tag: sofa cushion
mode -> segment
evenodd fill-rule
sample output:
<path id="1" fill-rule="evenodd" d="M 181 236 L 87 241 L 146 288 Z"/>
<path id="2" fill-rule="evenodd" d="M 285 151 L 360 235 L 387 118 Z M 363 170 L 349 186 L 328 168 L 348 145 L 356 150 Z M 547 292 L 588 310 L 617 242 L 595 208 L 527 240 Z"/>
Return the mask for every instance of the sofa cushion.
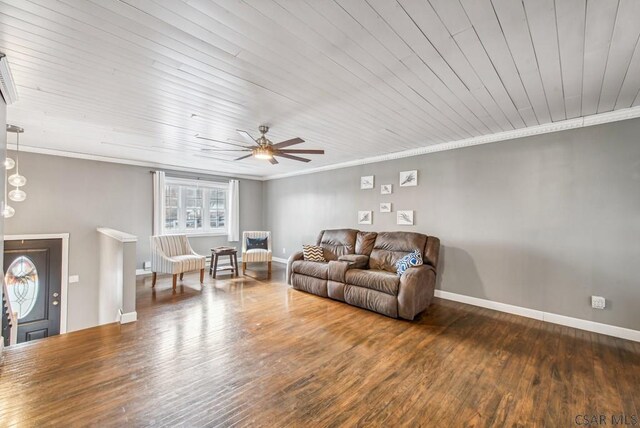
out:
<path id="1" fill-rule="evenodd" d="M 395 265 L 397 261 L 408 253 L 417 249 L 422 253 L 424 250 L 427 239 L 427 235 L 411 232 L 380 232 L 377 235 L 373 250 L 371 251 L 369 266 L 372 269 L 376 269 L 396 273 L 397 270 Z"/>
<path id="2" fill-rule="evenodd" d="M 296 273 L 326 280 L 328 277 L 328 273 L 329 265 L 328 263 L 301 260 L 293 262 L 292 267 L 293 272 Z"/>
<path id="3" fill-rule="evenodd" d="M 394 273 L 390 273 L 383 270 L 373 270 L 351 269 L 346 272 L 345 277 L 346 283 L 369 289 L 378 291 L 395 296 L 397 296 L 399 288 L 399 277 Z"/>
<path id="4" fill-rule="evenodd" d="M 412 252 L 399 259 L 396 263 L 397 275 L 400 276 L 408 269 L 411 267 L 418 266 L 422 265 L 423 263 L 422 257 L 420 251 L 417 249 Z"/>
<path id="5" fill-rule="evenodd" d="M 324 255 L 323 248 L 319 246 L 311 245 L 303 245 L 303 257 L 305 261 L 320 262 L 326 262 Z"/>
<path id="6" fill-rule="evenodd" d="M 355 250 L 356 254 L 369 256 L 374 246 L 375 241 L 377 234 L 376 232 L 365 232 L 359 231 L 357 235 Z"/>
<path id="7" fill-rule="evenodd" d="M 355 250 L 356 238 L 358 231 L 353 229 L 337 229 L 333 230 L 324 230 L 320 232 L 316 243 L 324 249 L 324 256 L 327 261 L 333 260 L 337 260 L 340 256 L 348 254 L 354 254 Z"/>

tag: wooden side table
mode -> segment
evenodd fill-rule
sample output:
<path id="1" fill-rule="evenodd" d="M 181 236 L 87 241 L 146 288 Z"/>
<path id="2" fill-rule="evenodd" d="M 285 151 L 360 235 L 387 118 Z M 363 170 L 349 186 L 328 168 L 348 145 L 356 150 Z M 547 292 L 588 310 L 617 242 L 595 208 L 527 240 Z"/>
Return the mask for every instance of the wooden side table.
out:
<path id="1" fill-rule="evenodd" d="M 211 249 L 211 257 L 210 270 L 209 274 L 211 274 L 215 280 L 216 276 L 218 263 L 220 256 L 229 256 L 232 274 L 238 275 L 239 273 L 238 269 L 237 254 L 237 250 L 232 247 L 216 247 Z"/>

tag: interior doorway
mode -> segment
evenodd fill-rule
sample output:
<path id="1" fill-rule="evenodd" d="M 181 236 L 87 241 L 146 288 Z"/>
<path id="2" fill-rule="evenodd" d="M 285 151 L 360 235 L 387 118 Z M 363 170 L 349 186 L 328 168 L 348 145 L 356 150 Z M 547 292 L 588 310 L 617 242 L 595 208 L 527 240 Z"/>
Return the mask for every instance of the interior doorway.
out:
<path id="1" fill-rule="evenodd" d="M 17 344 L 67 332 L 68 244 L 68 234 L 56 234 L 54 235 L 25 235 L 5 237 L 4 262 L 5 283 L 12 311 L 17 314 Z"/>

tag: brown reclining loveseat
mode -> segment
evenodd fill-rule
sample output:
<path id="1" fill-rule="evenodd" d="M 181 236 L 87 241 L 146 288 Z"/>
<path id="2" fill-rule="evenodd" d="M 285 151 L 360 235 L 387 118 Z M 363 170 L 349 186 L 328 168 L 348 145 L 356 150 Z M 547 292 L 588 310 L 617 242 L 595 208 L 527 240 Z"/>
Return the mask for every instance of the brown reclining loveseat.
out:
<path id="1" fill-rule="evenodd" d="M 304 261 L 302 252 L 295 253 L 288 259 L 287 281 L 293 288 L 344 302 L 392 317 L 412 320 L 419 313 L 428 307 L 434 295 L 440 240 L 435 237 L 413 232 L 364 232 L 352 229 L 337 229 L 335 230 L 324 230 L 319 234 L 316 245 L 321 246 L 327 262 Z M 395 262 L 416 249 L 420 249 L 425 265 L 410 268 L 398 277 Z"/>

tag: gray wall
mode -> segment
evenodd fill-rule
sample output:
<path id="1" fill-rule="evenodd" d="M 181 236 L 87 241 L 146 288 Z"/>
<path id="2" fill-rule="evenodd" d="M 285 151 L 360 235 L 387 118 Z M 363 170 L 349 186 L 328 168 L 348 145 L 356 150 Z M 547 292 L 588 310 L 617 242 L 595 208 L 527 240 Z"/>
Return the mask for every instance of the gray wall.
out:
<path id="1" fill-rule="evenodd" d="M 438 236 L 443 243 L 440 289 L 479 298 L 640 330 L 640 276 L 637 269 L 640 255 L 640 119 L 626 121 L 390 161 L 265 182 L 264 190 L 265 225 L 273 232 L 275 256 L 285 257 L 314 241 L 318 231 L 324 228 L 352 227 L 367 230 L 410 230 Z M 419 187 L 398 187 L 398 171 L 419 170 Z M 397 209 L 415 209 L 415 227 L 396 226 L 395 219 Z M 373 226 L 358 226 L 356 216 L 358 210 L 374 210 Z M 590 307 L 590 295 L 601 295 L 607 297 L 607 309 L 598 311 Z M 359 190 L 359 178 L 363 175 L 375 175 L 375 190 Z M 394 184 L 393 195 L 380 195 L 379 186 L 386 183 Z M 393 213 L 379 213 L 379 202 L 393 202 Z"/>
<path id="2" fill-rule="evenodd" d="M 27 193 L 27 201 L 13 204 L 17 214 L 5 222 L 5 235 L 70 232 L 70 248 L 69 275 L 80 275 L 80 283 L 69 284 L 68 311 L 68 325 L 69 331 L 90 327 L 98 324 L 98 234 L 95 229 L 100 226 L 113 228 L 138 236 L 137 267 L 142 269 L 142 263 L 149 260 L 149 238 L 152 227 L 152 176 L 149 168 L 29 153 L 20 153 L 20 171 L 29 179 L 24 189 Z M 240 180 L 241 230 L 262 229 L 262 181 Z M 192 245 L 196 251 L 206 255 L 212 246 L 229 245 L 225 236 L 190 238 Z"/>

